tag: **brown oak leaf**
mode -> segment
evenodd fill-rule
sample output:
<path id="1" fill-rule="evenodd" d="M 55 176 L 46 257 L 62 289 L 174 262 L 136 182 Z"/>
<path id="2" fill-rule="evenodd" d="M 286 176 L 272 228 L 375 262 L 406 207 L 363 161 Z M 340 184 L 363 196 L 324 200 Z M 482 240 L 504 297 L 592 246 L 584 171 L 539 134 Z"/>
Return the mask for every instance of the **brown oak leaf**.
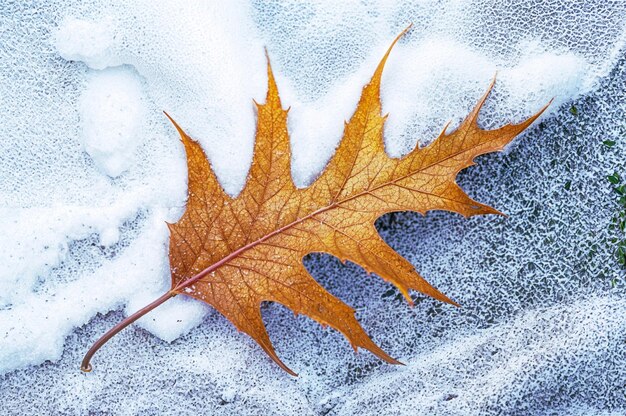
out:
<path id="1" fill-rule="evenodd" d="M 236 328 L 252 337 L 278 365 L 290 374 L 295 375 L 278 357 L 267 334 L 259 306 L 265 301 L 279 302 L 298 314 L 306 315 L 341 332 L 355 349 L 363 347 L 389 363 L 398 363 L 373 342 L 355 318 L 355 311 L 318 284 L 301 263 L 307 253 L 328 253 L 344 261 L 348 260 L 394 284 L 411 304 L 409 290 L 415 290 L 445 302 L 456 304 L 421 277 L 412 265 L 384 242 L 373 224 L 383 214 L 398 211 L 412 211 L 424 214 L 431 210 L 444 210 L 459 213 L 466 217 L 481 214 L 498 214 L 495 209 L 472 200 L 455 182 L 458 172 L 471 165 L 476 156 L 500 150 L 535 120 L 545 108 L 522 123 L 485 131 L 477 125 L 478 114 L 493 85 L 455 131 L 446 133 L 447 125 L 435 141 L 423 148 L 417 147 L 403 158 L 391 158 L 386 154 L 383 139 L 383 127 L 386 117 L 381 114 L 380 86 L 383 68 L 391 50 L 402 34 L 394 41 L 378 66 L 370 82 L 364 87 L 355 112 L 345 126 L 342 139 L 333 157 L 319 177 L 307 188 L 297 189 L 290 175 L 291 150 L 287 124 L 288 111 L 282 107 L 277 86 L 268 59 L 268 89 L 265 104 L 257 104 L 258 118 L 253 160 L 244 188 L 236 198 L 231 197 L 221 187 L 202 148 L 174 122 L 185 148 L 188 165 L 188 197 L 185 214 L 174 224 L 169 224 L 172 289 L 154 302 L 123 321 L 102 337 L 85 356 L 82 369 L 90 371 L 90 358 L 105 342 L 121 329 L 173 296 L 183 294 L 206 302 L 226 317 Z"/>

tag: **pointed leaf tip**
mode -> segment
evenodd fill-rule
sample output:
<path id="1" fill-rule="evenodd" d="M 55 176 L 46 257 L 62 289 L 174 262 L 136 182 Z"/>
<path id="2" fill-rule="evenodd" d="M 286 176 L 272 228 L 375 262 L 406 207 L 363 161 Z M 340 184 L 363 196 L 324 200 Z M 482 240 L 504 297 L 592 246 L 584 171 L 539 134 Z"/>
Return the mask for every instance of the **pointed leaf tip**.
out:
<path id="1" fill-rule="evenodd" d="M 268 356 L 282 369 L 289 374 L 294 377 L 298 377 L 298 374 L 292 370 L 280 359 L 272 347 L 268 349 L 265 345 L 261 344 L 262 347 L 265 351 Z"/>
<path id="2" fill-rule="evenodd" d="M 278 89 L 272 67 L 271 62 L 267 48 L 265 48 L 265 52 L 267 64 L 267 70 L 268 84 L 266 98 L 266 104 L 275 104 L 282 108 L 281 105 Z"/>
<path id="3" fill-rule="evenodd" d="M 411 22 L 392 42 L 378 65 L 371 82 L 379 86 L 383 71 L 387 60 L 392 50 L 396 44 L 411 28 L 413 24 Z"/>
<path id="4" fill-rule="evenodd" d="M 172 117 L 165 111 L 162 111 L 174 126 L 179 133 L 179 136 L 180 134 L 182 140 L 184 141 L 189 138 L 188 137 L 186 133 L 184 131 Z"/>
<path id="5" fill-rule="evenodd" d="M 496 82 L 497 72 L 496 72 L 493 77 L 487 89 L 484 93 L 480 98 L 472 110 L 468 115 L 463 123 L 469 120 L 472 124 L 476 125 L 477 123 L 479 113 L 487 99 L 491 93 L 494 87 Z"/>

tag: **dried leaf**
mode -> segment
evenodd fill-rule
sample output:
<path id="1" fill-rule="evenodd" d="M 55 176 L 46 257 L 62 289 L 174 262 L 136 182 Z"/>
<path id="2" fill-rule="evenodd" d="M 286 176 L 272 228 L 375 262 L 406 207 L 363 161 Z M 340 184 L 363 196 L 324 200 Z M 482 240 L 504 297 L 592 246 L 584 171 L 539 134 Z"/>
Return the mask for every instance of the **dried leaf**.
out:
<path id="1" fill-rule="evenodd" d="M 384 152 L 383 127 L 386 116 L 381 115 L 380 85 L 383 68 L 390 52 L 400 35 L 393 43 L 378 66 L 369 84 L 365 86 L 353 117 L 345 125 L 343 137 L 332 160 L 311 186 L 300 190 L 294 185 L 290 173 L 291 156 L 287 123 L 287 111 L 283 109 L 271 67 L 268 60 L 268 90 L 265 104 L 257 104 L 258 120 L 253 160 L 244 189 L 233 199 L 222 189 L 201 147 L 174 122 L 184 144 L 188 163 L 188 199 L 185 213 L 177 223 L 169 224 L 172 289 L 164 298 L 184 294 L 206 302 L 225 316 L 240 330 L 252 337 L 279 366 L 295 375 L 278 357 L 267 334 L 260 312 L 261 302 L 272 301 L 285 305 L 297 314 L 304 314 L 343 333 L 354 348 L 365 348 L 389 363 L 398 363 L 373 342 L 355 318 L 354 310 L 321 287 L 302 265 L 303 256 L 313 252 L 328 253 L 344 261 L 349 260 L 395 285 L 411 304 L 409 290 L 415 290 L 445 302 L 456 304 L 421 277 L 411 264 L 383 241 L 374 226 L 375 220 L 385 213 L 397 211 L 415 211 L 423 214 L 431 210 L 446 210 L 468 216 L 499 213 L 495 209 L 472 200 L 454 181 L 458 172 L 471 165 L 478 155 L 500 150 L 539 116 L 543 109 L 521 124 L 505 126 L 495 130 L 482 130 L 477 124 L 478 114 L 494 83 L 455 132 L 447 133 L 446 128 L 432 144 L 423 148 L 418 147 L 402 158 L 391 158 Z M 140 316 L 155 306 L 149 306 Z"/>

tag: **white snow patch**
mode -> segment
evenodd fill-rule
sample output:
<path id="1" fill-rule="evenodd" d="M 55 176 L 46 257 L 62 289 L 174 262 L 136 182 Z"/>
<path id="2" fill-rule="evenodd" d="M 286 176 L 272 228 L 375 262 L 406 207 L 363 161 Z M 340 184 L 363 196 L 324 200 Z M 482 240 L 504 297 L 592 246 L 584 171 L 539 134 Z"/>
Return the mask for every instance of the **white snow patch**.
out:
<path id="1" fill-rule="evenodd" d="M 141 128 L 146 115 L 142 97 L 141 82 L 133 72 L 125 68 L 115 68 L 96 72 L 88 82 L 87 86 L 80 99 L 80 112 L 83 143 L 86 151 L 100 168 L 111 177 L 117 177 L 130 167 L 134 158 L 136 148 L 144 138 L 145 133 Z"/>
<path id="2" fill-rule="evenodd" d="M 72 61 L 82 61 L 88 66 L 93 69 L 103 69 L 112 66 L 120 65 L 119 61 L 112 52 L 116 45 L 116 39 L 119 35 L 118 29 L 114 27 L 114 25 L 111 19 L 104 19 L 100 21 L 85 20 L 72 17 L 67 17 L 61 24 L 54 37 L 55 45 L 60 55 L 65 59 Z"/>
<path id="3" fill-rule="evenodd" d="M 138 238 L 138 242 L 115 259 L 104 261 L 102 266 L 91 272 L 60 282 L 43 282 L 42 289 L 30 292 L 26 289 L 17 293 L 18 297 L 9 298 L 14 302 L 0 313 L 0 336 L 4 338 L 0 364 L 0 371 L 5 372 L 36 362 L 59 359 L 63 350 L 63 337 L 58 335 L 67 333 L 76 327 L 85 324 L 97 313 L 106 312 L 120 306 L 120 299 L 132 299 L 146 287 L 154 287 L 163 281 L 163 276 L 167 271 L 167 259 L 163 242 L 167 228 L 162 224 L 153 223 L 149 229 Z M 73 237 L 80 237 L 86 231 L 79 228 L 65 232 L 79 231 Z M 41 270 L 40 260 L 35 265 Z M 71 224 L 71 219 L 63 222 Z"/>

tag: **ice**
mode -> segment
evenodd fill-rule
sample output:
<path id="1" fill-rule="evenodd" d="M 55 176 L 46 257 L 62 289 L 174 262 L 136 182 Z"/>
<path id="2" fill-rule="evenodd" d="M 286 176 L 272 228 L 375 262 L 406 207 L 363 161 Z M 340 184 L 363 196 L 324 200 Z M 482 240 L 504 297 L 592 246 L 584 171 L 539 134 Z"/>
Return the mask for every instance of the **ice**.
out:
<path id="1" fill-rule="evenodd" d="M 611 357 L 609 352 L 619 345 L 624 334 L 623 317 L 613 312 L 626 310 L 626 305 L 622 299 L 593 297 L 587 300 L 576 301 L 565 307 L 540 308 L 524 313 L 487 333 L 483 331 L 450 342 L 432 351 L 408 359 L 406 368 L 378 378 L 374 377 L 341 397 L 351 397 L 341 402 L 339 414 L 376 414 L 383 406 L 388 414 L 410 414 L 416 408 L 428 414 L 464 415 L 472 413 L 473 408 L 496 414 L 535 414 L 563 399 L 562 394 L 548 391 L 546 385 L 559 383 L 558 378 L 567 373 L 573 378 L 597 377 L 597 385 L 587 392 L 582 386 L 571 385 L 569 393 L 589 396 L 589 401 L 608 402 L 608 397 L 592 397 L 604 391 L 602 371 L 611 372 L 624 358 Z M 510 400 L 519 392 L 520 385 L 538 397 L 524 404 Z M 463 377 L 465 372 L 474 372 L 475 378 Z M 416 395 L 419 390 L 427 394 Z"/>
<path id="2" fill-rule="evenodd" d="M 443 414 L 447 415 L 624 414 L 626 307 L 623 280 L 613 289 L 610 280 L 624 276 L 611 253 L 609 222 L 618 209 L 605 175 L 616 171 L 624 175 L 626 100 L 626 3 L 619 1 L 392 1 L 376 3 L 356 1 L 251 1 L 55 1 L 0 1 L 0 363 L 0 408 L 7 414 Z M 486 127 L 523 120 L 556 97 L 546 116 L 502 154 L 483 157 L 458 179 L 471 196 L 510 215 L 464 219 L 446 213 L 394 214 L 377 223 L 385 239 L 436 286 L 464 306 L 458 310 L 418 296 L 412 309 L 384 281 L 327 256 L 312 256 L 305 263 L 320 283 L 353 307 L 366 330 L 387 352 L 407 363 L 406 367 L 386 366 L 364 351 L 356 355 L 342 336 L 276 304 L 263 306 L 263 316 L 280 357 L 301 376 L 295 380 L 278 369 L 254 343 L 206 305 L 181 297 L 169 301 L 118 335 L 96 355 L 92 374 L 77 370 L 84 351 L 106 330 L 169 289 L 166 221 L 173 222 L 183 213 L 186 194 L 184 149 L 163 110 L 200 141 L 226 190 L 235 196 L 243 186 L 251 158 L 255 125 L 254 100 L 263 102 L 266 88 L 265 47 L 271 60 L 292 134 L 294 180 L 302 187 L 312 181 L 332 155 L 361 91 L 389 43 L 412 21 L 413 27 L 394 49 L 383 77 L 382 93 L 388 152 L 395 157 L 432 140 L 449 119 L 456 126 L 498 73 L 496 86 L 479 120 Z M 611 149 L 601 144 L 607 138 L 618 143 Z"/>

